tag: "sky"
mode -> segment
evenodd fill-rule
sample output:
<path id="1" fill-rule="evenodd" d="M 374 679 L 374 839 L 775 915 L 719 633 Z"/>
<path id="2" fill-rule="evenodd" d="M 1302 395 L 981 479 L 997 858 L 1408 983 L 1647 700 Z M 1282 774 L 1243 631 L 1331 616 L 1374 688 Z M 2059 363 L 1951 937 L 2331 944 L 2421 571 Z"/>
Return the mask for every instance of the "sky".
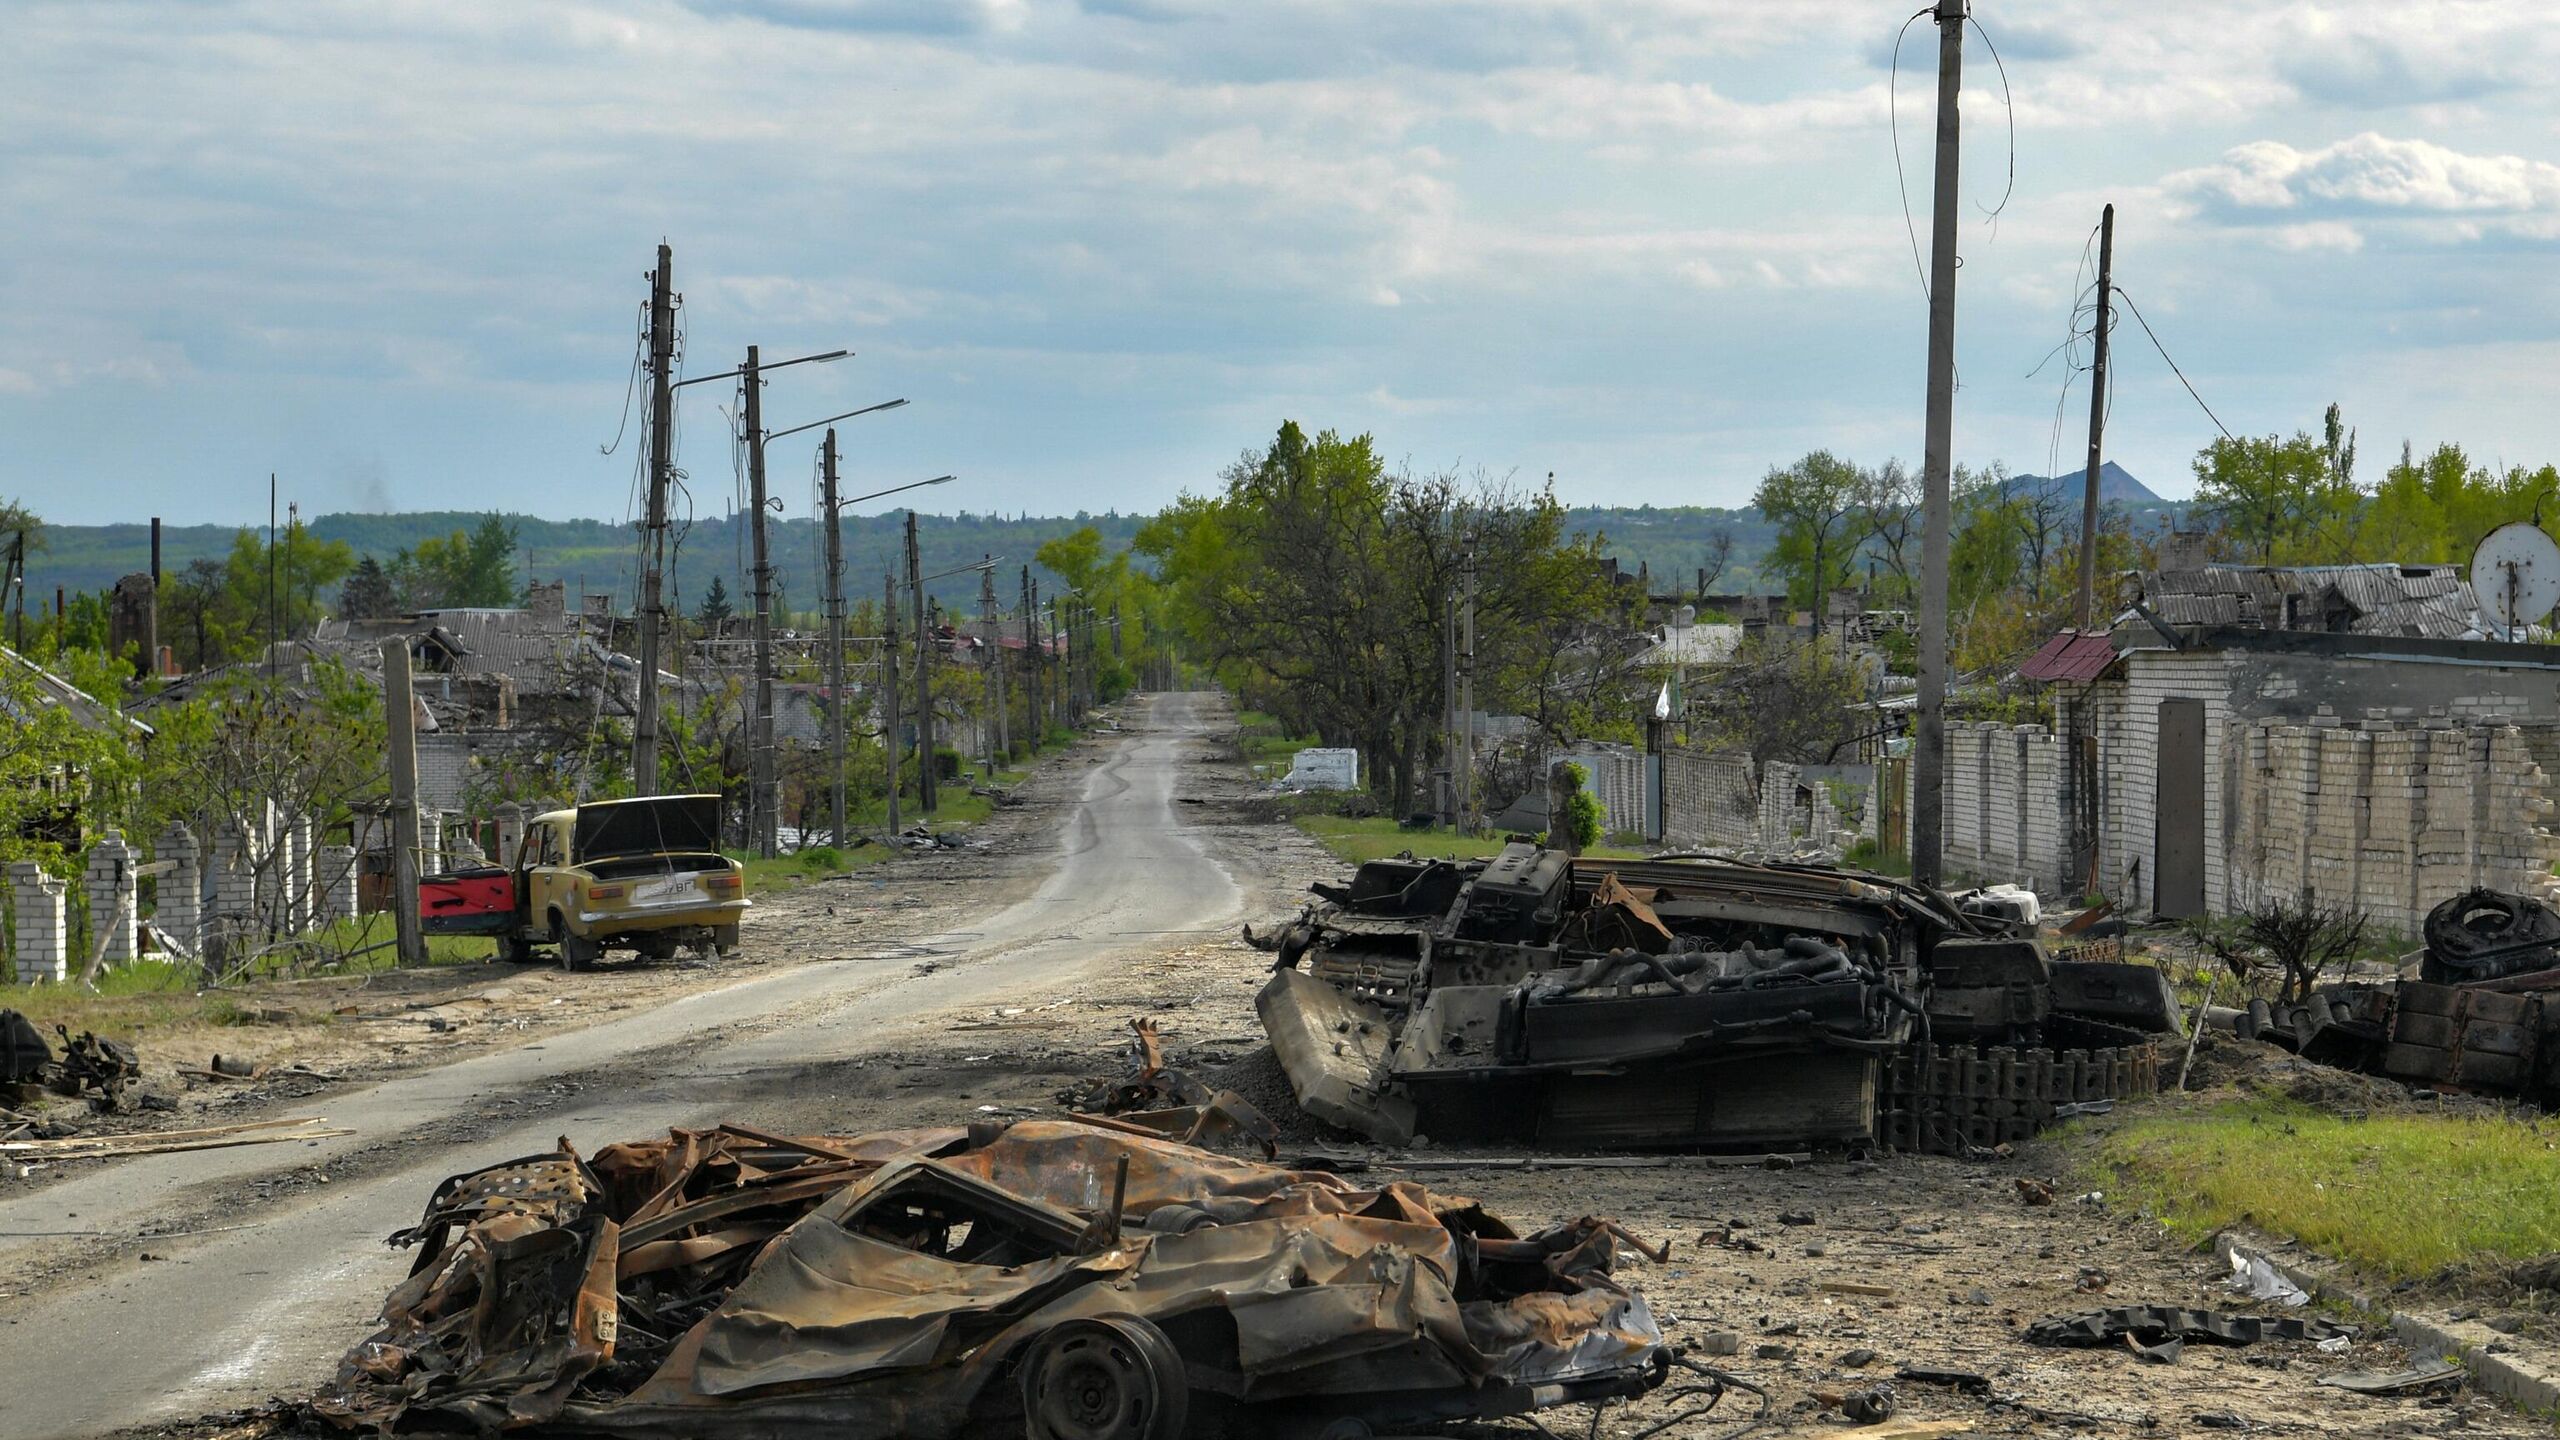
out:
<path id="1" fill-rule="evenodd" d="M 689 375 L 844 346 L 854 358 L 775 374 L 763 394 L 769 430 L 895 396 L 913 403 L 844 428 L 849 492 L 955 471 L 934 507 L 1030 514 L 1154 510 L 1267 439 L 1282 420 L 1374 436 L 1394 464 L 1554 483 L 1569 504 L 1742 505 L 1765 470 L 1820 447 L 1869 463 L 1921 453 L 1935 26 L 1898 0 L 428 0 L 12 0 L 0 75 L 0 490 L 59 522 L 263 520 L 269 471 L 304 510 L 479 509 L 623 520 L 637 505 L 629 388 L 654 245 L 673 245 Z M 2531 1 L 1980 0 L 1966 39 L 1956 455 L 2025 472 L 2078 468 L 2085 446 L 2087 301 L 2100 206 L 2116 205 L 2116 281 L 2205 403 L 2235 433 L 2313 431 L 2335 400 L 2377 470 L 2401 444 L 2453 440 L 2487 462 L 2560 460 L 2554 243 L 2560 240 L 2560 29 Z M 2164 494 L 2183 494 L 2215 425 L 2136 324 L 2118 325 L 2108 454 Z M 683 392 L 678 512 L 721 513 L 735 502 L 727 384 Z M 769 466 L 787 514 L 804 513 L 816 433 L 776 441 Z"/>

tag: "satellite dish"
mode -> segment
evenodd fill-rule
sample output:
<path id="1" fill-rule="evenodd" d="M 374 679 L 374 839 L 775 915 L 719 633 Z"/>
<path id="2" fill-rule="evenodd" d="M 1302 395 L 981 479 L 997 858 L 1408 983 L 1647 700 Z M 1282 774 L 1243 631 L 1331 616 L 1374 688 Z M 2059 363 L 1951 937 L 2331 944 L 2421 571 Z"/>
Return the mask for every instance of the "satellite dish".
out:
<path id="1" fill-rule="evenodd" d="M 2469 573 L 2474 594 L 2486 616 L 2511 635 L 2518 629 L 2544 620 L 2560 602 L 2560 545 L 2533 523 L 2513 522 L 2494 529 L 2477 544 Z"/>

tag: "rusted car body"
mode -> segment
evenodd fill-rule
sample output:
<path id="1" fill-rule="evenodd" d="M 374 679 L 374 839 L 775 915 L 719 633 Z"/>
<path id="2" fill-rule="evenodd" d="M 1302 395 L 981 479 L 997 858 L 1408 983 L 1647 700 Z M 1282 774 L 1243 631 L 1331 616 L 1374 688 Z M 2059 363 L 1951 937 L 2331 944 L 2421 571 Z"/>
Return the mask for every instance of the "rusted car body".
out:
<path id="1" fill-rule="evenodd" d="M 1671 1359 L 1642 1297 L 1610 1278 L 1623 1231 L 1591 1218 L 1521 1237 L 1476 1205 L 1403 1182 L 1369 1187 L 1064 1120 L 982 1128 L 788 1139 L 734 1127 L 608 1147 L 587 1159 L 568 1149 L 452 1178 L 436 1192 L 420 1225 L 393 1239 L 421 1249 L 413 1274 L 386 1301 L 379 1331 L 355 1347 L 310 1409 L 337 1427 L 658 1437 L 826 1436 L 833 1440 L 1009 1433 L 1142 1440 L 1233 1432 L 1317 1435 L 1353 1422 L 1382 1429 L 1640 1394 L 1659 1383 Z"/>

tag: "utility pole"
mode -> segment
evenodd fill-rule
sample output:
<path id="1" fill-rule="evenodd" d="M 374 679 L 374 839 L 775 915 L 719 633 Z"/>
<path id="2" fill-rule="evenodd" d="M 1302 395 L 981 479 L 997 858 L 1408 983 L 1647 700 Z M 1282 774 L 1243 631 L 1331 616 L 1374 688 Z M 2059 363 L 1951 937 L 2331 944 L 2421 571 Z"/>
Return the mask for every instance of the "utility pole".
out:
<path id="1" fill-rule="evenodd" d="M 1457 673 L 1457 620 L 1458 588 L 1453 583 L 1443 594 L 1444 602 L 1442 632 L 1443 727 L 1442 738 L 1444 759 L 1435 798 L 1440 824 L 1453 830 L 1458 823 L 1457 771 L 1460 742 Z"/>
<path id="2" fill-rule="evenodd" d="M 145 676 L 158 676 L 161 672 L 159 657 L 159 615 L 162 580 L 162 517 L 152 516 L 150 522 L 150 604 L 145 617 L 145 630 L 143 668 Z"/>
<path id="3" fill-rule="evenodd" d="M 21 528 L 13 534 L 7 568 L 8 595 L 4 597 L 12 609 L 12 648 L 24 654 L 25 530 Z"/>
<path id="4" fill-rule="evenodd" d="M 271 684 L 275 678 L 275 647 L 277 638 L 276 577 L 277 543 L 276 508 L 277 504 L 276 475 L 270 472 L 270 518 L 267 553 L 266 616 L 266 677 Z M 58 592 L 57 603 L 58 626 L 62 616 L 62 603 Z"/>
<path id="5" fill-rule="evenodd" d="M 418 862 L 421 839 L 417 799 L 418 781 L 411 657 L 406 636 L 394 636 L 381 641 L 392 835 L 392 905 L 395 922 L 396 952 L 402 964 L 423 965 L 428 961 L 420 919 Z"/>
<path id="6" fill-rule="evenodd" d="M 919 813 L 929 815 L 938 808 L 938 790 L 935 763 L 934 711 L 931 691 L 930 636 L 921 569 L 917 511 L 908 510 L 905 527 L 905 565 L 916 635 L 917 663 L 916 688 L 917 751 L 919 763 Z"/>
<path id="7" fill-rule="evenodd" d="M 743 415 L 747 441 L 750 491 L 755 680 L 751 735 L 751 842 L 759 855 L 769 858 L 777 853 L 778 798 L 774 746 L 774 674 L 771 629 L 771 568 L 768 555 L 765 438 L 761 422 L 759 348 L 750 344 L 740 376 L 744 392 Z"/>
<path id="8" fill-rule="evenodd" d="M 2102 209 L 2090 412 L 2079 561 L 2079 586 L 2075 628 L 2085 634 L 2093 628 L 2104 423 L 2108 390 L 2109 331 L 2111 327 L 2113 206 Z M 2071 797 L 2071 878 L 2094 877 L 2098 822 L 2096 749 L 2085 693 L 2070 706 L 2066 727 Z"/>
<path id="9" fill-rule="evenodd" d="M 1063 724 L 1072 727 L 1075 721 L 1067 705 L 1064 667 L 1073 663 L 1073 652 L 1061 627 L 1059 597 L 1052 596 L 1048 602 L 1048 633 L 1065 651 L 1052 663 L 1044 652 L 1044 664 L 1051 677 L 1051 713 Z"/>
<path id="10" fill-rule="evenodd" d="M 2102 443 L 2107 397 L 2111 290 L 2113 205 L 2108 203 L 2102 211 L 2097 290 L 2097 304 L 2082 523 L 2080 541 L 2077 628 L 2086 633 L 2093 624 L 2102 459 Z"/>
<path id="11" fill-rule="evenodd" d="M 846 691 L 844 671 L 845 623 L 838 487 L 838 449 L 835 428 L 826 429 L 821 451 L 825 550 L 825 598 L 828 650 L 829 703 L 830 813 L 833 843 L 840 848 L 848 843 L 845 778 L 846 718 Z"/>
<path id="12" fill-rule="evenodd" d="M 641 546 L 642 579 L 639 600 L 639 672 L 634 729 L 634 787 L 639 796 L 659 794 L 658 776 L 660 639 L 668 490 L 671 483 L 673 322 L 675 304 L 671 284 L 671 249 L 661 242 L 651 280 L 648 345 L 651 391 L 648 415 L 649 457 L 648 497 Z"/>
<path id="13" fill-rule="evenodd" d="M 1047 728 L 1042 712 L 1042 686 L 1038 647 L 1036 586 L 1026 565 L 1021 568 L 1022 627 L 1027 674 L 1025 687 L 1026 723 L 1031 733 L 1031 748 L 1035 752 L 1045 743 Z"/>
<path id="14" fill-rule="evenodd" d="M 1911 854 L 1914 879 L 1932 887 L 1942 880 L 1944 745 L 1944 704 L 1947 676 L 1948 581 L 1958 203 L 1961 65 L 1968 0 L 1936 0 L 1934 17 L 1941 31 L 1930 282 L 1918 675 L 1917 724 L 1913 758 L 1914 790 L 1911 819 Z"/>
<path id="15" fill-rule="evenodd" d="M 887 834 L 894 838 L 900 831 L 900 770 L 904 746 L 900 710 L 901 700 L 898 667 L 897 599 L 895 578 L 884 574 L 884 636 L 880 690 L 885 699 L 883 746 L 887 772 L 886 817 Z"/>
<path id="16" fill-rule="evenodd" d="M 1474 749 L 1474 696 L 1477 586 L 1476 535 L 1471 530 L 1464 536 L 1461 556 L 1462 603 L 1460 612 L 1457 657 L 1460 687 L 1458 725 L 1459 749 L 1454 759 L 1459 825 L 1472 832 L 1477 823 L 1473 769 Z"/>
<path id="17" fill-rule="evenodd" d="M 987 646 L 987 672 L 994 723 L 990 734 L 993 747 L 990 754 L 989 778 L 992 782 L 995 771 L 1010 760 L 1009 718 L 1006 696 L 1003 656 L 991 553 L 982 556 L 981 579 L 982 630 Z"/>

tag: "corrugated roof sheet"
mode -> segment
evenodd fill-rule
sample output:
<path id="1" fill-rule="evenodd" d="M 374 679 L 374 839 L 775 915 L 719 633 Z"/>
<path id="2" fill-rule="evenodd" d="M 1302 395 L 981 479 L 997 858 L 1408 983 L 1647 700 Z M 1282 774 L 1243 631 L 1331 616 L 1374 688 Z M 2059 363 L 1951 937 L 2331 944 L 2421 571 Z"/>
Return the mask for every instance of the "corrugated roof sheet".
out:
<path id="1" fill-rule="evenodd" d="M 2110 633 L 2104 631 L 2082 632 L 2067 630 L 2057 633 L 2019 668 L 2022 678 L 2043 681 L 2066 680 L 2084 681 L 2097 679 L 2115 660 L 2117 656 Z"/>
<path id="2" fill-rule="evenodd" d="M 2243 627 L 2447 639 L 2478 638 L 2488 633 L 2471 590 L 2456 566 L 2372 564 L 2304 567 L 2220 566 L 2158 572 L 2141 577 L 2142 602 L 2171 626 Z"/>

